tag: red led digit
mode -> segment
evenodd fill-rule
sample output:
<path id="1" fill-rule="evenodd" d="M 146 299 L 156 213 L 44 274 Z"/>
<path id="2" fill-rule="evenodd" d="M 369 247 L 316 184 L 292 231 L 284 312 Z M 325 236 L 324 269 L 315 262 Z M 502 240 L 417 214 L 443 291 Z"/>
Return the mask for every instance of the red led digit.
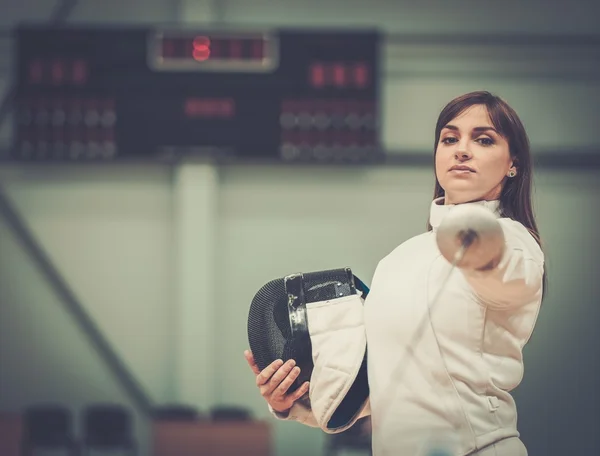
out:
<path id="1" fill-rule="evenodd" d="M 367 65 L 365 63 L 361 63 L 355 65 L 353 73 L 354 84 L 359 88 L 363 88 L 367 86 L 369 82 L 369 78 L 368 69 Z"/>
<path id="2" fill-rule="evenodd" d="M 240 41 L 238 40 L 232 40 L 230 43 L 230 56 L 235 59 L 237 59 L 241 58 L 242 50 L 242 46 Z"/>
<path id="3" fill-rule="evenodd" d="M 315 87 L 319 88 L 325 86 L 325 69 L 323 64 L 318 63 L 314 63 L 310 69 L 310 78 L 311 84 Z"/>
<path id="4" fill-rule="evenodd" d="M 162 41 L 162 47 L 163 57 L 167 58 L 171 58 L 175 57 L 175 44 L 174 40 L 170 39 L 166 39 Z"/>
<path id="5" fill-rule="evenodd" d="M 223 53 L 223 41 L 218 39 L 212 39 L 210 43 L 210 54 L 211 58 L 214 58 L 221 57 Z"/>
<path id="6" fill-rule="evenodd" d="M 204 36 L 197 36 L 193 41 L 193 58 L 198 61 L 203 61 L 207 60 L 210 56 L 211 52 L 211 42 L 209 38 Z"/>
<path id="7" fill-rule="evenodd" d="M 235 107 L 234 103 L 232 99 L 225 99 L 220 101 L 219 105 L 218 114 L 222 117 L 226 118 L 230 118 L 234 116 Z"/>
<path id="8" fill-rule="evenodd" d="M 264 40 L 260 39 L 258 40 L 254 40 L 252 44 L 252 54 L 253 58 L 259 60 L 263 59 L 263 41 Z"/>
<path id="9" fill-rule="evenodd" d="M 29 82 L 33 84 L 37 84 L 42 82 L 43 72 L 43 65 L 41 60 L 36 59 L 29 63 Z"/>
<path id="10" fill-rule="evenodd" d="M 59 85 L 63 82 L 65 74 L 64 63 L 58 60 L 53 60 L 51 67 L 51 75 L 53 84 Z"/>
<path id="11" fill-rule="evenodd" d="M 333 81 L 335 86 L 339 87 L 343 87 L 346 83 L 346 70 L 345 65 L 341 64 L 334 64 L 333 67 Z"/>
<path id="12" fill-rule="evenodd" d="M 87 79 L 87 66 L 85 61 L 78 59 L 73 62 L 72 73 L 72 80 L 75 84 L 79 85 L 85 83 Z"/>

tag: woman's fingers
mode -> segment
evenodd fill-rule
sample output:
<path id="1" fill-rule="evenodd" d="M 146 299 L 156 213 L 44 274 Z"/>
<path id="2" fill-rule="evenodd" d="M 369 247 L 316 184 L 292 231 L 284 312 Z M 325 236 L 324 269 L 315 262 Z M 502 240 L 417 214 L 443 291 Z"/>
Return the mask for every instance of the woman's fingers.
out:
<path id="1" fill-rule="evenodd" d="M 290 399 L 294 402 L 301 398 L 304 394 L 308 392 L 309 388 L 309 382 L 307 381 L 293 393 L 291 394 Z"/>
<path id="2" fill-rule="evenodd" d="M 256 378 L 256 382 L 257 386 L 261 386 L 265 385 L 283 364 L 282 360 L 279 359 L 274 361 L 262 371 L 258 374 Z"/>
<path id="3" fill-rule="evenodd" d="M 286 372 L 285 377 L 280 380 L 276 389 L 276 393 L 281 396 L 285 395 L 290 387 L 296 379 L 300 372 L 300 368 L 296 366 L 296 367 L 291 368 Z M 279 370 L 281 371 L 286 367 L 285 367 Z"/>
<path id="4" fill-rule="evenodd" d="M 287 392 L 299 375 L 301 370 L 296 365 L 295 360 L 289 360 L 285 363 L 280 359 L 274 361 L 264 369 L 260 371 L 250 350 L 245 350 L 244 355 L 248 363 L 252 370 L 256 375 L 256 383 L 259 387 L 261 393 L 265 398 L 270 396 L 274 393 L 273 397 L 277 402 L 282 400 L 294 402 L 304 395 L 309 389 L 309 382 L 306 382 L 290 395 L 286 397 Z"/>
<path id="5" fill-rule="evenodd" d="M 250 367 L 256 376 L 260 374 L 260 370 L 255 361 L 252 352 L 248 350 L 244 350 L 244 355 Z"/>
<path id="6" fill-rule="evenodd" d="M 278 369 L 278 371 L 274 374 L 269 382 L 269 386 L 272 392 L 273 391 L 279 388 L 281 384 L 290 374 L 290 373 L 296 364 L 294 360 L 288 360 L 282 367 Z"/>
<path id="7" fill-rule="evenodd" d="M 300 374 L 300 368 L 296 364 L 294 360 L 289 360 L 285 363 L 280 359 L 274 361 L 264 369 L 260 371 L 250 350 L 245 350 L 244 355 L 248 363 L 252 370 L 256 375 L 256 383 L 259 387 L 262 396 L 265 397 L 270 404 L 285 402 L 289 402 L 293 403 L 304 395 L 309 389 L 309 382 L 306 382 L 290 395 L 286 396 L 288 390 Z"/>
<path id="8" fill-rule="evenodd" d="M 263 383 L 263 384 L 259 386 L 262 397 L 272 396 L 275 391 L 278 397 L 283 397 L 284 394 L 281 394 L 278 389 L 277 389 L 284 380 L 288 375 L 295 365 L 295 360 L 288 360 L 287 362 L 277 369 L 277 370 L 270 378 L 267 383 Z"/>

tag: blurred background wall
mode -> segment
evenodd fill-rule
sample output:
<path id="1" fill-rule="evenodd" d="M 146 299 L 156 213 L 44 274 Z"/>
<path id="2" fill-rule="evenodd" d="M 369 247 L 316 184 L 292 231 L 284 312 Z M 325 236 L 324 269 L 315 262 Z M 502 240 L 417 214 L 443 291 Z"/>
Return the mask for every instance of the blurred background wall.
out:
<path id="1" fill-rule="evenodd" d="M 155 404 L 190 403 L 204 411 L 221 404 L 247 407 L 259 418 L 269 417 L 242 354 L 247 345 L 246 322 L 250 299 L 265 282 L 286 273 L 349 266 L 368 283 L 378 261 L 402 241 L 424 230 L 433 189 L 433 169 L 425 162 L 403 164 L 359 168 L 247 164 L 215 165 L 209 163 L 43 166 L 10 164 L 0 166 L 0 181 L 6 194 L 108 341 Z M 154 0 L 104 1 L 80 0 L 68 22 L 117 23 L 168 23 L 297 26 L 376 26 L 389 34 L 383 49 L 383 141 L 391 154 L 432 155 L 434 124 L 440 109 L 453 97 L 472 90 L 489 90 L 505 98 L 521 114 L 540 164 L 535 171 L 535 207 L 546 249 L 549 288 L 535 334 L 525 350 L 525 378 L 515 393 L 520 412 L 520 430 L 531 455 L 597 454 L 600 450 L 598 405 L 600 296 L 597 265 L 599 166 L 600 148 L 598 107 L 600 100 L 600 38 L 597 27 L 598 5 L 594 0 L 507 2 L 456 1 L 328 0 L 298 2 L 290 0 Z M 136 407 L 21 246 L 6 222 L 0 218 L 0 411 L 17 411 L 39 401 L 64 402 L 75 410 L 92 401 L 116 401 Z M 47 0 L 1 0 L 0 77 L 7 86 L 12 69 L 10 29 L 22 20 L 46 20 L 56 3 Z M 321 454 L 323 433 L 292 423 L 274 422 L 277 455 Z M 138 409 L 136 430 L 143 447 L 149 440 L 147 421 Z M 517 44 L 510 39 L 523 34 L 544 37 Z M 8 141 L 10 122 L 1 131 Z"/>

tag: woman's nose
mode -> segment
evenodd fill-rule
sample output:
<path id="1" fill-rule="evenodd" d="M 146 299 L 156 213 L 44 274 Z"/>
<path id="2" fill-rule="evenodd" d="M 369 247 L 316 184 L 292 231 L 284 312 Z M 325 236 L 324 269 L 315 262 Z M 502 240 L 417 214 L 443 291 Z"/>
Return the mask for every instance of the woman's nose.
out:
<path id="1" fill-rule="evenodd" d="M 471 154 L 467 147 L 463 144 L 459 144 L 455 154 L 456 158 L 456 159 L 460 159 L 465 160 L 470 158 Z"/>

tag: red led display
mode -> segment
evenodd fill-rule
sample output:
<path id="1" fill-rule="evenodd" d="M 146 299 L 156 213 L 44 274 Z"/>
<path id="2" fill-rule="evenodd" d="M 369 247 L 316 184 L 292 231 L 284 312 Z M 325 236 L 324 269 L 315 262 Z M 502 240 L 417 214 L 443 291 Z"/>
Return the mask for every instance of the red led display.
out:
<path id="1" fill-rule="evenodd" d="M 370 77 L 368 65 L 364 62 L 314 62 L 309 69 L 309 83 L 314 88 L 332 88 L 345 89 L 349 88 L 354 89 L 364 89 L 369 87 L 372 82 Z"/>
<path id="2" fill-rule="evenodd" d="M 167 60 L 174 60 L 187 59 L 191 58 L 199 62 L 216 59 L 221 60 L 262 60 L 265 55 L 265 40 L 261 38 L 227 38 L 211 37 L 202 35 L 191 38 L 162 38 L 160 45 L 160 58 Z"/>
<path id="3" fill-rule="evenodd" d="M 277 36 L 269 33 L 254 32 L 222 33 L 218 32 L 210 33 L 171 31 L 166 30 L 152 36 L 150 40 L 150 62 L 153 69 L 159 71 L 236 72 L 249 72 L 254 73 L 271 72 L 277 68 L 279 61 L 279 40 Z"/>
<path id="4" fill-rule="evenodd" d="M 191 118 L 233 118 L 235 114 L 235 104 L 234 100 L 230 99 L 198 98 L 186 98 L 184 105 L 184 110 L 186 117 Z"/>
<path id="5" fill-rule="evenodd" d="M 28 62 L 27 71 L 27 83 L 33 85 L 48 85 L 57 86 L 80 85 L 85 84 L 87 80 L 89 71 L 87 64 L 83 59 L 39 58 L 33 58 Z"/>

